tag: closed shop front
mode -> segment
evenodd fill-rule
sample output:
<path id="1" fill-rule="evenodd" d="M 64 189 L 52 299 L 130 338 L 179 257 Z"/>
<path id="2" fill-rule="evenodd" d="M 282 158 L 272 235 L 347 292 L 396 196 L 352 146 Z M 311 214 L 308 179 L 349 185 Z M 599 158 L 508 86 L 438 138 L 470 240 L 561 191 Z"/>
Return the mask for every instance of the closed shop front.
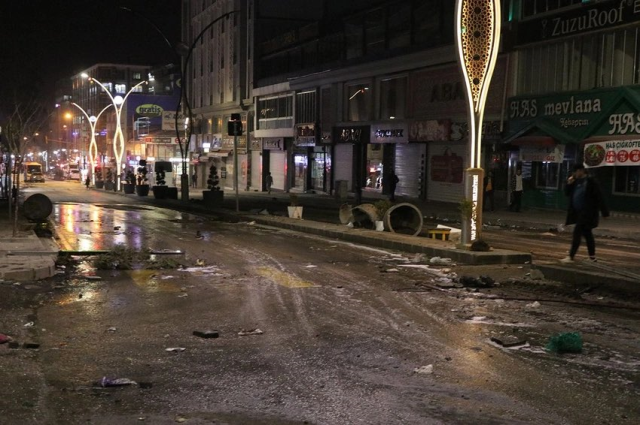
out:
<path id="1" fill-rule="evenodd" d="M 467 144 L 462 142 L 437 142 L 429 143 L 428 148 L 429 148 L 427 165 L 427 200 L 436 201 L 458 203 L 464 198 L 464 171 L 467 161 Z"/>
<path id="2" fill-rule="evenodd" d="M 335 127 L 333 140 L 335 140 L 333 159 L 334 168 L 333 166 L 334 181 L 347 181 L 347 187 L 349 191 L 356 191 L 365 187 L 367 174 L 365 166 L 366 154 L 365 150 L 369 141 L 370 126 L 355 126 L 353 127 Z"/>
<path id="3" fill-rule="evenodd" d="M 426 144 L 416 143 L 396 145 L 395 162 L 396 175 L 398 176 L 399 180 L 396 191 L 396 194 L 408 197 L 423 199 L 426 192 L 425 178 L 426 148 Z"/>
<path id="4" fill-rule="evenodd" d="M 286 183 L 287 161 L 286 152 L 284 149 L 285 138 L 263 138 L 263 167 L 270 172 L 273 179 L 272 189 L 283 190 L 288 190 Z"/>

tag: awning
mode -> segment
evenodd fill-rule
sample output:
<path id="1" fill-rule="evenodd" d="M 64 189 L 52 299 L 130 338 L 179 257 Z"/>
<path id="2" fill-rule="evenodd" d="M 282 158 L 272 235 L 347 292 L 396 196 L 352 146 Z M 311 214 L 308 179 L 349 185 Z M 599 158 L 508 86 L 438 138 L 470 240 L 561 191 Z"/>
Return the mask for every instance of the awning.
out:
<path id="1" fill-rule="evenodd" d="M 554 146 L 558 144 L 562 144 L 575 143 L 574 136 L 562 130 L 544 118 L 541 118 L 518 130 L 513 132 L 504 139 L 502 143 L 509 143 L 515 146 L 537 146 L 542 147 Z"/>

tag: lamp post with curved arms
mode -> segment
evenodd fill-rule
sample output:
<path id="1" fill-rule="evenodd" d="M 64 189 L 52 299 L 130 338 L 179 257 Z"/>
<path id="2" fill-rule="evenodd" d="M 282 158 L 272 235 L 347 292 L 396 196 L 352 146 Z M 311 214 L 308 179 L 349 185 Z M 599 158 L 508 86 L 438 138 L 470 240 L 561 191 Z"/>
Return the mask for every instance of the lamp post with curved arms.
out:
<path id="1" fill-rule="evenodd" d="M 170 48 L 178 61 L 181 61 L 181 81 L 180 88 L 181 92 L 175 115 L 175 124 L 176 136 L 180 151 L 182 167 L 181 182 L 181 201 L 189 202 L 189 191 L 188 158 L 189 151 L 188 149 L 193 131 L 193 123 L 191 106 L 188 100 L 187 79 L 187 68 L 193 51 L 205 32 L 222 19 L 227 18 L 234 13 L 239 13 L 236 10 L 228 12 L 220 16 L 205 26 L 193 40 L 192 44 L 188 46 L 181 42 L 174 46 L 154 22 L 142 14 L 126 7 L 120 7 L 125 10 L 143 19 L 152 26 Z M 180 130 L 178 126 L 179 118 L 183 102 L 187 112 L 187 121 L 185 121 L 184 133 L 184 137 L 181 137 Z M 235 167 L 236 179 L 237 186 L 237 167 Z"/>
<path id="2" fill-rule="evenodd" d="M 71 104 L 78 108 L 82 112 L 89 122 L 91 130 L 91 139 L 89 147 L 89 160 L 91 168 L 90 173 L 92 184 L 96 185 L 95 184 L 95 162 L 97 155 L 97 143 L 95 138 L 97 121 L 100 117 L 109 107 L 114 105 L 110 104 L 103 108 L 97 116 L 91 115 L 90 117 L 85 110 L 76 103 L 72 102 Z"/>
<path id="3" fill-rule="evenodd" d="M 124 97 L 118 95 L 114 97 L 108 89 L 98 80 L 85 73 L 81 74 L 81 76 L 90 82 L 98 84 L 107 94 L 111 100 L 115 110 L 116 116 L 116 127 L 113 139 L 114 156 L 116 160 L 116 189 L 120 191 L 120 178 L 122 158 L 124 152 L 125 146 L 124 136 L 122 131 L 121 120 L 121 115 L 123 107 L 129 95 L 139 87 L 144 84 L 149 84 L 146 80 L 139 83 L 134 86 L 126 93 Z"/>

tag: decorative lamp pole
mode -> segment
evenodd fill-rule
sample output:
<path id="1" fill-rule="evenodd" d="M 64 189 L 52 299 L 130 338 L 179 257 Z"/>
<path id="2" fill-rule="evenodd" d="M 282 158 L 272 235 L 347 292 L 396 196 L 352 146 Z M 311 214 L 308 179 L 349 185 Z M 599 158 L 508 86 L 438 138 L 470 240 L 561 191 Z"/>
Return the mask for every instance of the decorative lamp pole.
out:
<path id="1" fill-rule="evenodd" d="M 466 246 L 480 239 L 482 227 L 482 207 L 484 171 L 481 167 L 481 141 L 484 110 L 488 91 L 498 54 L 501 23 L 500 0 L 456 0 L 456 38 L 459 63 L 463 74 L 468 103 L 468 116 L 469 166 L 465 171 L 465 199 L 463 203 L 461 245 Z"/>
<path id="2" fill-rule="evenodd" d="M 91 139 L 89 147 L 89 160 L 91 169 L 90 173 L 92 184 L 95 185 L 95 164 L 97 156 L 97 143 L 95 138 L 97 121 L 100 117 L 109 107 L 114 105 L 110 104 L 103 108 L 97 116 L 91 115 L 90 117 L 85 110 L 76 103 L 72 102 L 72 104 L 76 107 L 82 112 L 89 122 L 91 130 Z"/>
<path id="3" fill-rule="evenodd" d="M 83 73 L 81 76 L 88 79 L 89 82 L 98 84 L 107 94 L 111 100 L 115 110 L 116 116 L 116 127 L 113 140 L 114 155 L 116 162 L 116 190 L 120 190 L 121 183 L 120 180 L 121 167 L 125 146 L 125 142 L 121 124 L 121 115 L 123 107 L 129 95 L 142 85 L 149 83 L 146 81 L 142 81 L 134 86 L 126 93 L 124 97 L 118 95 L 114 97 L 108 89 L 98 80 Z"/>

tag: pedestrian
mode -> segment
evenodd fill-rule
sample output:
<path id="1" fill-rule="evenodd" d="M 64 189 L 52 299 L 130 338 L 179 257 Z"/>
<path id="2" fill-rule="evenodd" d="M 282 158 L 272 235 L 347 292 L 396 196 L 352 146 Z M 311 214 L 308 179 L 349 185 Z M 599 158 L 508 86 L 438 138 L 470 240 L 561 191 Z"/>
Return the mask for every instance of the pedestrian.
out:
<path id="1" fill-rule="evenodd" d="M 197 172 L 194 172 L 193 176 L 192 174 L 192 187 L 197 188 L 197 182 L 198 178 L 197 176 Z"/>
<path id="2" fill-rule="evenodd" d="M 397 175 L 392 170 L 387 176 L 386 181 L 386 185 L 388 190 L 389 198 L 390 201 L 395 201 L 395 193 L 397 185 L 399 181 L 399 179 Z M 385 186 L 385 182 L 383 180 L 383 186 Z"/>
<path id="3" fill-rule="evenodd" d="M 87 176 L 85 180 L 85 185 L 87 189 L 89 188 L 90 184 L 90 178 L 87 174 Z"/>
<path id="4" fill-rule="evenodd" d="M 490 170 L 484 180 L 484 206 L 483 210 L 487 208 L 490 202 L 490 211 L 494 211 L 494 193 L 493 178 L 493 174 Z"/>
<path id="5" fill-rule="evenodd" d="M 582 238 L 585 238 L 590 261 L 596 262 L 595 239 L 591 230 L 598 226 L 600 212 L 603 218 L 609 217 L 609 211 L 603 198 L 602 192 L 598 183 L 591 177 L 586 172 L 584 165 L 580 164 L 576 164 L 573 169 L 573 173 L 568 179 L 565 188 L 565 193 L 569 199 L 569 203 L 566 224 L 575 224 L 569 255 L 560 261 L 566 264 L 573 263 Z"/>
<path id="6" fill-rule="evenodd" d="M 270 171 L 269 173 L 268 171 L 266 178 L 266 186 L 268 194 L 272 193 L 271 192 L 271 188 L 273 183 L 273 178 Z"/>
<path id="7" fill-rule="evenodd" d="M 510 211 L 520 212 L 521 208 L 523 188 L 522 169 L 518 168 L 512 180 L 512 186 L 513 190 L 512 195 L 512 201 L 510 205 Z"/>

